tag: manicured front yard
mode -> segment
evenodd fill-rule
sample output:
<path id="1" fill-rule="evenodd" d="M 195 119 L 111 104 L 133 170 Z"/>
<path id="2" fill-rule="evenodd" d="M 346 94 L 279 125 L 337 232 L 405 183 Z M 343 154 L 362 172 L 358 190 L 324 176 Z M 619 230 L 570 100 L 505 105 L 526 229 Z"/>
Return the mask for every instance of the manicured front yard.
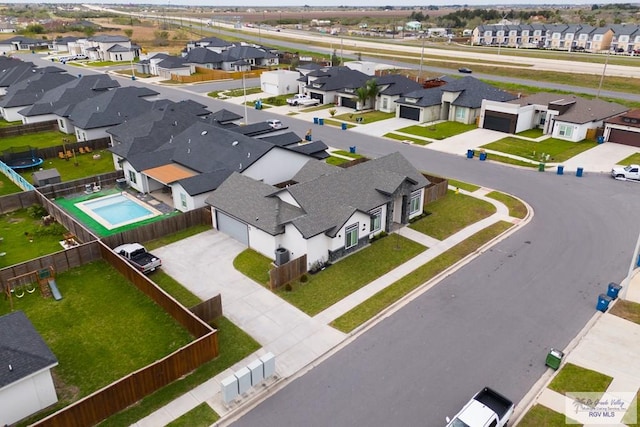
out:
<path id="1" fill-rule="evenodd" d="M 574 422 L 568 424 L 565 415 L 554 411 L 544 406 L 537 404 L 531 408 L 518 424 L 518 427 L 565 427 L 569 425 L 579 427 L 583 425 Z"/>
<path id="2" fill-rule="evenodd" d="M 623 165 L 636 164 L 640 164 L 640 153 L 635 153 L 618 162 L 618 164 Z"/>
<path id="3" fill-rule="evenodd" d="M 509 215 L 513 217 L 522 219 L 526 217 L 528 210 L 526 206 L 519 200 L 507 194 L 495 191 L 494 191 L 487 194 L 486 196 L 494 199 L 499 201 L 507 206 L 509 210 Z"/>
<path id="4" fill-rule="evenodd" d="M 358 123 L 358 119 L 362 119 L 361 124 L 373 123 L 377 121 L 384 120 L 395 117 L 395 113 L 388 113 L 380 111 L 369 111 L 365 112 L 360 112 L 348 113 L 337 115 L 332 117 L 336 119 L 353 123 Z"/>
<path id="5" fill-rule="evenodd" d="M 478 127 L 474 124 L 469 125 L 457 122 L 443 122 L 438 124 L 426 125 L 415 125 L 395 130 L 398 132 L 406 133 L 429 138 L 431 139 L 440 140 L 469 131 Z"/>
<path id="6" fill-rule="evenodd" d="M 409 141 L 413 143 L 414 144 L 421 145 L 423 146 L 428 144 L 432 141 L 428 141 L 421 139 L 413 137 L 409 137 L 394 133 L 390 132 L 383 135 L 385 137 L 396 140 L 403 141 Z"/>
<path id="7" fill-rule="evenodd" d="M 41 298 L 39 291 L 14 299 L 14 309 L 24 311 L 58 359 L 60 365 L 54 369 L 57 379 L 57 390 L 60 401 L 55 408 L 59 408 L 93 392 L 106 385 L 171 353 L 192 340 L 190 334 L 151 300 L 129 283 L 114 269 L 105 262 L 98 261 L 57 275 L 56 282 L 64 299 L 59 301 Z M 0 298 L 0 315 L 9 312 L 9 302 Z"/>
<path id="8" fill-rule="evenodd" d="M 58 145 L 62 145 L 63 138 L 68 140 L 71 143 L 75 143 L 76 139 L 75 135 L 70 135 L 57 131 L 46 131 L 42 132 L 34 133 L 24 135 L 4 137 L 0 140 L 0 149 L 4 150 L 13 147 L 23 147 L 30 146 L 34 148 L 44 148 Z"/>
<path id="9" fill-rule="evenodd" d="M 241 97 L 241 96 L 254 94 L 263 92 L 260 87 L 253 87 L 251 88 L 246 88 L 246 90 L 241 88 L 239 89 L 225 90 L 219 91 L 215 91 L 208 93 L 209 97 L 217 98 L 219 97 L 223 98 L 228 97 Z"/>
<path id="10" fill-rule="evenodd" d="M 510 154 L 535 161 L 546 161 L 546 155 L 550 156 L 548 161 L 553 162 L 563 162 L 583 152 L 596 146 L 598 142 L 585 140 L 580 142 L 574 142 L 551 138 L 538 142 L 529 141 L 513 137 L 507 137 L 486 145 L 482 146 L 482 148 Z M 545 154 L 545 158 L 541 157 Z"/>
<path id="11" fill-rule="evenodd" d="M 209 427 L 221 417 L 205 402 L 197 406 L 193 409 L 175 420 L 166 425 L 166 427 Z"/>
<path id="12" fill-rule="evenodd" d="M 549 388 L 561 394 L 576 392 L 599 392 L 604 393 L 613 379 L 610 377 L 595 371 L 590 370 L 567 362 L 561 369 L 548 387 Z"/>
<path id="13" fill-rule="evenodd" d="M 539 128 L 532 128 L 534 129 L 529 129 L 521 132 L 516 135 L 520 136 L 535 139 L 543 136 L 543 130 Z"/>
<path id="14" fill-rule="evenodd" d="M 465 182 L 452 179 L 448 179 L 448 181 L 449 185 L 455 187 L 471 192 L 473 192 L 481 188 L 481 187 L 474 184 L 467 183 Z"/>
<path id="15" fill-rule="evenodd" d="M 411 223 L 410 228 L 440 240 L 444 239 L 468 226 L 485 218 L 496 212 L 496 207 L 485 201 L 450 190 L 445 197 L 429 204 L 425 206 L 425 210 L 429 215 Z"/>
<path id="16" fill-rule="evenodd" d="M 609 311 L 609 313 L 618 316 L 635 323 L 640 324 L 640 304 L 630 301 L 619 299 L 613 306 Z"/>
<path id="17" fill-rule="evenodd" d="M 326 119 L 326 118 L 322 120 L 324 124 L 327 125 L 338 127 L 342 127 L 343 123 L 343 122 L 331 119 Z M 346 124 L 348 130 L 349 129 L 355 127 L 355 125 L 350 124 Z"/>
<path id="18" fill-rule="evenodd" d="M 291 292 L 284 289 L 277 291 L 278 295 L 290 303 L 311 316 L 315 315 L 379 277 L 424 251 L 425 247 L 401 236 L 394 234 L 378 240 L 367 247 L 345 258 L 316 274 L 307 274 L 308 281 L 293 283 Z M 258 282 L 266 286 L 268 281 L 268 272 L 271 260 L 256 253 L 249 254 L 253 250 L 246 250 L 236 258 L 234 265 L 237 269 Z"/>

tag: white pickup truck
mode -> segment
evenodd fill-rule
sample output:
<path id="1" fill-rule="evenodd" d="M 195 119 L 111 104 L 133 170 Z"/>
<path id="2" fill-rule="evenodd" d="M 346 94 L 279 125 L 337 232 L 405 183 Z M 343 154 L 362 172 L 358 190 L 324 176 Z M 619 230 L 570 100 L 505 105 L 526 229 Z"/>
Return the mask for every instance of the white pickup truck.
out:
<path id="1" fill-rule="evenodd" d="M 460 411 L 451 421 L 447 416 L 447 427 L 506 427 L 514 410 L 514 403 L 499 393 L 486 386 L 474 396 Z"/>
<path id="2" fill-rule="evenodd" d="M 114 248 L 114 252 L 121 256 L 137 269 L 143 273 L 146 274 L 153 272 L 162 265 L 162 261 L 154 255 L 146 251 L 145 247 L 138 243 L 131 243 L 129 244 L 124 244 Z"/>
<path id="3" fill-rule="evenodd" d="M 625 167 L 620 166 L 616 166 L 612 168 L 611 174 L 613 178 L 620 179 L 627 179 L 640 180 L 640 165 L 632 164 Z"/>
<path id="4" fill-rule="evenodd" d="M 319 104 L 321 100 L 314 98 L 301 94 L 295 94 L 292 98 L 288 98 L 286 101 L 288 105 L 295 106 L 314 106 Z"/>

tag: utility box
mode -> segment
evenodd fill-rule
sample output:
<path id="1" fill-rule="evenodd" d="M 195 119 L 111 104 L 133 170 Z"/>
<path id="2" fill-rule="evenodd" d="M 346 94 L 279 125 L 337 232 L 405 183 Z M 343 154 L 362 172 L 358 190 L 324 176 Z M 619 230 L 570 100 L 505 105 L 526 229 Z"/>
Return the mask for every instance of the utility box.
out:
<path id="1" fill-rule="evenodd" d="M 223 402 L 228 405 L 234 399 L 238 396 L 238 379 L 234 376 L 230 376 L 225 378 L 221 381 L 221 390 Z"/>
<path id="2" fill-rule="evenodd" d="M 264 370 L 262 360 L 258 359 L 247 365 L 247 367 L 251 373 L 251 385 L 254 386 L 258 385 L 264 378 Z"/>
<path id="3" fill-rule="evenodd" d="M 260 359 L 263 364 L 264 374 L 264 378 L 266 379 L 274 375 L 275 375 L 275 356 L 270 352 L 260 357 Z"/>
<path id="4" fill-rule="evenodd" d="M 560 366 L 564 354 L 562 351 L 551 348 L 547 356 L 545 365 L 555 370 L 557 370 Z"/>
<path id="5" fill-rule="evenodd" d="M 234 375 L 238 381 L 238 393 L 241 395 L 247 393 L 251 387 L 251 374 L 250 370 L 246 367 L 244 367 L 237 371 Z"/>
<path id="6" fill-rule="evenodd" d="M 280 247 L 275 250 L 275 264 L 278 266 L 282 265 L 288 262 L 289 262 L 289 251 L 282 247 Z"/>

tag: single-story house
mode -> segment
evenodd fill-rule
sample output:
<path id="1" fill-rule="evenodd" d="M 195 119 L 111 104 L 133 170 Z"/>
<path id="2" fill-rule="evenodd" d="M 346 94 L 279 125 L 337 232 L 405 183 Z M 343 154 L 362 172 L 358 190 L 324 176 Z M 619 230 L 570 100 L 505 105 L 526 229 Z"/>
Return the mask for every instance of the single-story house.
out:
<path id="1" fill-rule="evenodd" d="M 500 101 L 507 101 L 516 98 L 516 96 L 496 88 L 473 77 L 469 76 L 459 79 L 444 76 L 439 81 L 447 83 L 442 85 L 425 89 L 421 89 L 408 93 L 396 101 L 396 117 L 414 120 L 422 123 L 443 120 L 460 122 L 466 124 L 472 124 L 480 114 L 483 100 L 488 99 Z"/>
<path id="2" fill-rule="evenodd" d="M 410 219 L 423 214 L 424 189 L 430 182 L 404 158 L 398 152 L 347 168 L 341 168 L 312 160 L 303 166 L 287 186 L 280 188 L 238 173 L 231 174 L 206 201 L 212 208 L 214 227 L 273 260 L 276 251 L 285 251 L 294 259 L 306 254 L 309 268 L 318 263 L 333 262 L 369 244 L 371 239 L 383 232 L 389 232 L 394 224 L 406 224 Z"/>
<path id="3" fill-rule="evenodd" d="M 300 84 L 299 93 L 306 93 L 312 98 L 319 99 L 321 104 L 327 104 L 334 103 L 341 106 L 357 109 L 358 105 L 358 100 L 355 91 L 364 85 L 371 77 L 359 71 L 343 66 L 335 66 L 333 67 L 327 67 L 308 72 L 297 80 Z"/>
<path id="4" fill-rule="evenodd" d="M 613 142 L 631 146 L 640 147 L 640 110 L 633 110 L 605 121 L 604 136 L 605 141 Z"/>
<path id="5" fill-rule="evenodd" d="M 373 78 L 377 84 L 379 92 L 376 101 L 376 105 L 372 107 L 377 110 L 389 113 L 396 111 L 396 101 L 406 94 L 422 89 L 421 85 L 415 81 L 408 78 L 403 75 L 397 74 L 387 74 L 382 76 Z"/>
<path id="6" fill-rule="evenodd" d="M 34 39 L 22 36 L 16 36 L 11 38 L 0 41 L 0 55 L 6 55 L 6 54 L 18 51 L 26 51 L 48 46 L 47 40 L 42 40 Z"/>
<path id="7" fill-rule="evenodd" d="M 556 138 L 577 142 L 589 137 L 593 138 L 597 129 L 604 127 L 604 121 L 610 119 L 628 111 L 627 107 L 618 104 L 597 99 L 587 99 L 571 95 L 564 95 L 549 93 L 539 93 L 526 97 L 520 98 L 505 102 L 490 100 L 484 100 L 479 121 L 479 127 L 510 133 L 516 133 L 535 128 L 541 128 L 544 134 L 550 135 Z"/>
<path id="8" fill-rule="evenodd" d="M 300 76 L 299 72 L 292 71 L 281 69 L 278 70 L 263 72 L 260 77 L 260 86 L 263 92 L 273 95 L 282 95 L 295 92 L 298 88 L 298 79 Z"/>
<path id="9" fill-rule="evenodd" d="M 25 314 L 21 311 L 15 311 L 0 317 L 0 360 L 2 364 L 0 371 L 0 425 L 6 426 L 11 425 L 44 409 L 54 404 L 58 401 L 51 371 L 59 362 Z"/>

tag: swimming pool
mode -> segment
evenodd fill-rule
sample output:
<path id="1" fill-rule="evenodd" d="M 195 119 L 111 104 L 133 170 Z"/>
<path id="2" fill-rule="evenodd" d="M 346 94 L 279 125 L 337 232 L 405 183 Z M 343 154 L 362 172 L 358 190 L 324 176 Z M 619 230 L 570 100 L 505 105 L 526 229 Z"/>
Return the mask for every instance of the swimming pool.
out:
<path id="1" fill-rule="evenodd" d="M 140 201 L 126 193 L 121 193 L 102 197 L 84 202 L 76 203 L 76 207 L 88 215 L 93 219 L 109 230 L 127 225 L 161 215 L 161 212 L 146 204 Z"/>

